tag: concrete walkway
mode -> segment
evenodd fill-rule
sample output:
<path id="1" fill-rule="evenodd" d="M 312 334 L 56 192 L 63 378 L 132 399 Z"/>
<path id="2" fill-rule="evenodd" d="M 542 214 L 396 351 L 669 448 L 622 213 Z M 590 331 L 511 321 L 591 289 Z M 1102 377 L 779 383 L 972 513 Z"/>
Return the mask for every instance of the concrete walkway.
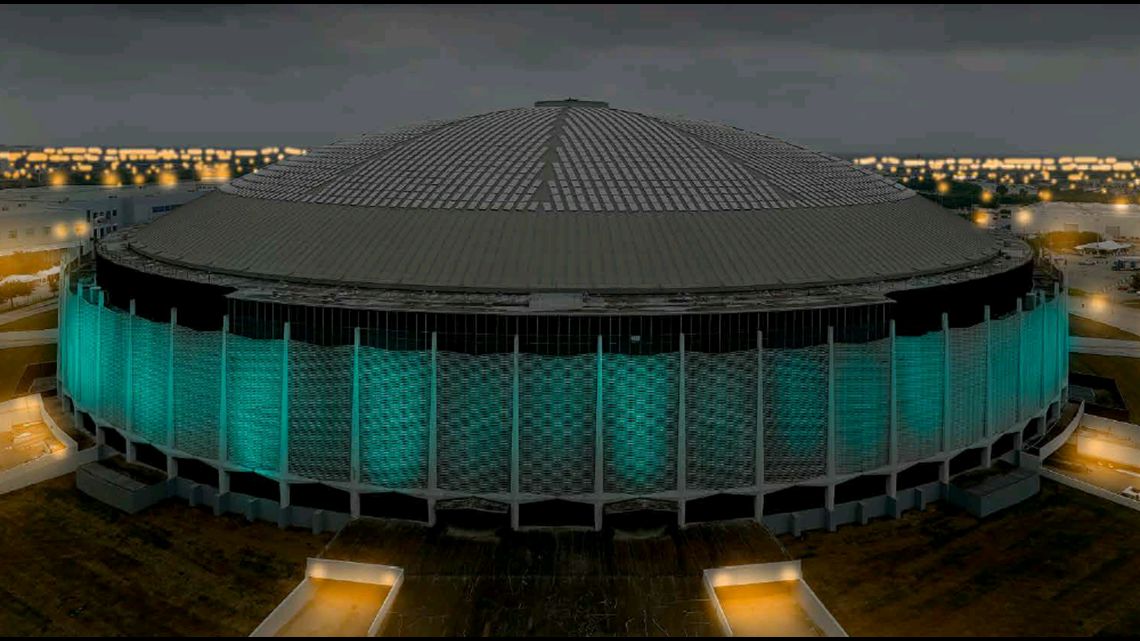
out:
<path id="1" fill-rule="evenodd" d="M 1070 336 L 1070 353 L 1078 353 L 1111 356 L 1122 356 L 1140 358 L 1140 341 L 1090 338 Z"/>
<path id="2" fill-rule="evenodd" d="M 42 301 L 29 306 L 2 313 L 0 313 L 0 325 L 4 325 L 10 323 L 44 312 L 57 309 L 58 305 L 58 298 L 53 298 L 48 300 Z"/>
<path id="3" fill-rule="evenodd" d="M 1133 308 L 1105 301 L 1094 302 L 1094 300 L 1087 297 L 1069 297 L 1069 310 L 1072 314 L 1097 321 L 1125 331 L 1140 334 L 1140 309 Z"/>
<path id="4" fill-rule="evenodd" d="M 0 349 L 40 345 L 54 344 L 58 342 L 58 329 L 54 329 L 19 331 L 0 332 Z"/>

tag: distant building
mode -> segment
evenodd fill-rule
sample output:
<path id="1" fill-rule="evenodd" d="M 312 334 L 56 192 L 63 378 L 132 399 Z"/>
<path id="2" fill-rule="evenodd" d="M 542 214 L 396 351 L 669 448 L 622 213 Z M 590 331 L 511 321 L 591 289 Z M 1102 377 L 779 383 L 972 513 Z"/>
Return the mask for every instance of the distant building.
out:
<path id="1" fill-rule="evenodd" d="M 185 183 L 170 187 L 152 185 L 125 187 L 71 186 L 0 190 L 0 254 L 13 251 L 62 248 L 99 240 L 124 227 L 148 222 L 213 190 L 213 186 Z"/>

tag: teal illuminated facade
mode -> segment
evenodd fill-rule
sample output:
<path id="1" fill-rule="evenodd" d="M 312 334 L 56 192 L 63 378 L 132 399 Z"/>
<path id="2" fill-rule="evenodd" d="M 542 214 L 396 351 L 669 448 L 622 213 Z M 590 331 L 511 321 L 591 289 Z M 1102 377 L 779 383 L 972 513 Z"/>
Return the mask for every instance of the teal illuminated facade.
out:
<path id="1" fill-rule="evenodd" d="M 677 336 L 645 335 L 633 343 L 609 329 L 549 350 L 518 334 L 472 342 L 445 322 L 395 341 L 373 328 L 348 328 L 339 344 L 312 340 L 284 316 L 268 336 L 239 335 L 228 316 L 209 332 L 182 326 L 175 311 L 162 323 L 109 304 L 109 292 L 74 273 L 62 293 L 60 378 L 65 394 L 101 428 L 114 430 L 135 445 L 149 444 L 172 459 L 201 461 L 225 475 L 253 473 L 281 484 L 280 502 L 288 500 L 288 486 L 318 484 L 350 494 L 355 511 L 361 495 L 398 493 L 434 505 L 471 496 L 508 507 L 518 524 L 519 507 L 559 499 L 593 505 L 601 520 L 602 507 L 636 498 L 674 504 L 684 519 L 686 503 L 720 495 L 753 497 L 760 511 L 764 496 L 794 487 L 822 488 L 831 506 L 837 485 L 857 477 L 893 477 L 916 463 L 944 462 L 966 450 L 989 447 L 1004 434 L 1019 431 L 1058 402 L 1066 385 L 1068 330 L 1064 296 L 1040 290 L 1018 299 L 1011 313 L 977 323 L 905 336 L 895 334 L 893 320 L 880 320 L 883 336 L 829 325 L 795 341 L 773 339 L 775 321 L 735 328 L 736 343 L 686 320 Z M 521 320 L 506 330 L 528 331 Z"/>

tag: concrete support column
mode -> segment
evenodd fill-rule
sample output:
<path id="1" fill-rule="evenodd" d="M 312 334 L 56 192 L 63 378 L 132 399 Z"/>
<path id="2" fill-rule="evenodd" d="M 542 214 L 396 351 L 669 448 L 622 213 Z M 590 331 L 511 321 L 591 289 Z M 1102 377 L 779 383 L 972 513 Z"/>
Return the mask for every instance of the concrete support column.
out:
<path id="1" fill-rule="evenodd" d="M 174 419 L 175 415 L 174 406 L 175 395 L 174 390 L 175 385 L 174 376 L 175 348 L 175 330 L 177 323 L 177 308 L 173 306 L 170 310 L 170 318 L 168 340 L 167 394 L 166 441 L 167 447 L 175 448 L 175 438 Z"/>
<path id="2" fill-rule="evenodd" d="M 137 450 L 136 443 L 128 438 L 126 442 L 126 450 L 125 454 L 127 462 L 133 463 L 137 462 Z"/>
<path id="3" fill-rule="evenodd" d="M 836 415 L 835 388 L 835 355 L 834 326 L 829 326 L 827 331 L 828 349 L 828 392 L 827 407 L 828 411 L 826 457 L 826 473 L 829 478 L 833 478 L 836 474 Z"/>
<path id="4" fill-rule="evenodd" d="M 1042 371 L 1040 379 L 1040 397 L 1041 401 L 1039 405 L 1048 405 L 1048 396 L 1047 392 L 1048 386 L 1048 377 L 1044 371 L 1046 359 L 1046 352 L 1048 348 L 1047 333 L 1045 329 L 1049 319 L 1045 302 L 1044 292 L 1037 292 L 1037 307 L 1034 312 L 1040 317 L 1041 326 L 1040 337 L 1040 357 L 1039 361 Z"/>
<path id="5" fill-rule="evenodd" d="M 986 334 L 986 385 L 985 408 L 985 429 L 984 434 L 986 438 L 990 438 L 994 434 L 999 432 L 995 425 L 994 398 L 993 347 L 991 317 L 991 307 L 987 304 L 984 308 L 984 319 Z"/>
<path id="6" fill-rule="evenodd" d="M 281 371 L 281 402 L 279 448 L 279 471 L 283 478 L 289 471 L 289 362 L 290 324 L 287 320 L 284 325 Z M 283 486 L 283 497 L 287 492 L 287 488 Z"/>
<path id="7" fill-rule="evenodd" d="M 131 299 L 129 303 L 129 314 L 127 330 L 127 348 L 125 397 L 125 427 L 128 432 L 133 432 L 133 391 L 134 387 L 133 378 L 134 363 L 133 352 L 134 333 L 136 316 L 136 299 Z M 128 461 L 134 461 L 129 456 Z"/>
<path id="8" fill-rule="evenodd" d="M 514 338 L 512 368 L 512 421 L 511 444 L 510 484 L 511 497 L 511 521 L 512 529 L 517 530 L 519 526 L 519 512 L 520 508 L 519 497 L 520 490 L 519 445 L 519 368 L 520 362 L 519 335 L 515 333 Z"/>
<path id="9" fill-rule="evenodd" d="M 174 455 L 167 453 L 166 458 L 167 465 L 166 468 L 168 479 L 175 479 L 178 475 L 178 460 Z"/>
<path id="10" fill-rule="evenodd" d="M 941 443 L 941 451 L 946 452 L 950 447 L 951 388 L 950 362 L 951 358 L 951 335 L 948 318 L 948 313 L 944 312 L 942 316 L 942 328 L 944 357 L 943 370 L 943 419 Z"/>
<path id="11" fill-rule="evenodd" d="M 1018 324 L 1018 369 L 1016 391 L 1016 418 L 1017 423 L 1026 418 L 1021 397 L 1022 387 L 1022 382 L 1025 375 L 1026 348 L 1024 339 L 1025 331 L 1025 319 L 1023 307 L 1023 300 L 1020 296 L 1016 302 L 1016 312 Z"/>
<path id="12" fill-rule="evenodd" d="M 227 410 L 227 390 L 228 386 L 227 373 L 228 358 L 227 354 L 229 325 L 229 315 L 224 315 L 222 321 L 220 363 L 220 405 L 219 428 L 219 444 L 218 461 L 228 461 L 228 433 Z M 228 491 L 228 473 L 223 472 L 227 481 L 227 489 L 221 493 Z"/>
<path id="13" fill-rule="evenodd" d="M 431 376 L 429 418 L 428 467 L 428 490 L 434 493 L 438 487 L 437 454 L 437 398 L 438 378 L 437 347 L 437 332 L 433 331 L 431 339 Z M 434 526 L 436 521 L 435 498 L 430 498 L 429 503 L 429 525 Z"/>
<path id="14" fill-rule="evenodd" d="M 103 387 L 102 382 L 103 378 L 102 355 L 102 330 L 105 300 L 105 293 L 102 289 L 97 287 L 97 313 L 95 361 L 95 396 L 91 410 L 94 416 L 103 414 Z"/>
<path id="15" fill-rule="evenodd" d="M 360 493 L 354 490 L 350 492 L 350 514 L 351 518 L 356 519 L 360 518 L 361 514 L 360 509 Z"/>
<path id="16" fill-rule="evenodd" d="M 361 338 L 360 327 L 355 327 L 354 332 L 354 339 L 352 375 L 351 427 L 350 432 L 350 479 L 353 484 L 360 484 L 360 392 L 359 369 Z M 359 515 L 359 495 L 355 492 L 351 492 L 352 499 L 357 503 L 354 518 Z"/>
<path id="17" fill-rule="evenodd" d="M 602 526 L 604 505 L 604 456 L 603 451 L 604 445 L 603 380 L 603 341 L 602 336 L 598 334 L 596 350 L 596 393 L 594 467 L 595 521 L 595 530 L 601 530 Z"/>
<path id="18" fill-rule="evenodd" d="M 76 340 L 75 344 L 76 360 L 75 375 L 76 389 L 72 391 L 73 399 L 78 398 L 85 402 L 82 392 L 84 383 L 83 376 L 81 355 L 83 343 L 84 330 L 82 319 L 83 301 L 84 303 L 83 291 L 84 287 L 82 281 L 77 282 L 77 302 L 75 315 L 76 317 Z M 76 423 L 77 427 L 80 423 Z"/>
<path id="19" fill-rule="evenodd" d="M 835 484 L 829 484 L 826 488 L 825 500 L 826 518 L 826 527 L 829 532 L 836 532 L 837 525 L 835 517 Z"/>
<path id="20" fill-rule="evenodd" d="M 765 424 L 764 415 L 764 366 L 763 355 L 764 347 L 762 331 L 757 331 L 757 397 L 756 420 L 756 444 L 755 483 L 757 490 L 754 508 L 755 518 L 758 522 L 763 523 L 764 473 L 764 428 Z"/>
<path id="21" fill-rule="evenodd" d="M 897 408 L 897 351 L 896 328 L 895 320 L 891 319 L 889 324 L 890 356 L 889 411 L 889 463 L 892 469 L 898 468 L 899 459 Z M 894 475 L 892 472 L 892 480 Z"/>
<path id="22" fill-rule="evenodd" d="M 687 434 L 685 384 L 686 373 L 685 336 L 683 332 L 679 335 L 679 382 L 677 458 L 677 488 L 679 497 L 678 504 L 678 526 L 683 527 L 686 522 L 686 489 L 687 481 L 686 477 L 687 461 L 686 438 Z"/>

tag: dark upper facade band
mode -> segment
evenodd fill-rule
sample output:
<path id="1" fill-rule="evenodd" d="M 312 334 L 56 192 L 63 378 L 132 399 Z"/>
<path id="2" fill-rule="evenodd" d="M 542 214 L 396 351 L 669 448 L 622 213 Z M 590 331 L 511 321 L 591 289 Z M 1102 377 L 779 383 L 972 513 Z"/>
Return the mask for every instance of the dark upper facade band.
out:
<path id="1" fill-rule="evenodd" d="M 194 269 L 286 281 L 394 289 L 524 292 L 552 291 L 635 292 L 779 289 L 896 279 L 955 270 L 982 263 L 1000 254 L 999 240 L 898 184 L 839 159 L 766 136 L 721 125 L 652 116 L 596 106 L 570 106 L 562 100 L 549 106 L 503 111 L 341 141 L 242 177 L 134 233 L 130 249 L 157 260 Z"/>

